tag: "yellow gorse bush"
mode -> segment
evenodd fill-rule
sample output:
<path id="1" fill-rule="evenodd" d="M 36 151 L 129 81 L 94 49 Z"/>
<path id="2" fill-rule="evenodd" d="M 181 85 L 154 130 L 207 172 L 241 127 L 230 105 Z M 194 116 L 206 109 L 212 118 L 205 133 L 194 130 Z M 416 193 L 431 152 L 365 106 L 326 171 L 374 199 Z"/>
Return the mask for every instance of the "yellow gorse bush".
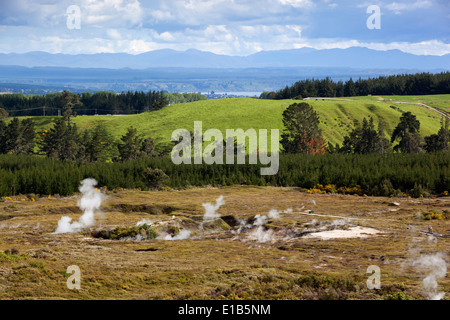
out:
<path id="1" fill-rule="evenodd" d="M 450 218 L 450 212 L 446 210 L 445 210 L 441 212 L 432 211 L 426 212 L 422 212 L 422 219 L 425 220 L 446 220 Z"/>
<path id="2" fill-rule="evenodd" d="M 362 187 L 358 185 L 353 187 L 342 187 L 336 188 L 336 186 L 331 184 L 327 185 L 326 185 L 319 184 L 314 187 L 308 190 L 307 191 L 308 194 L 325 194 L 329 193 L 350 194 L 355 194 L 362 195 L 363 193 Z"/>

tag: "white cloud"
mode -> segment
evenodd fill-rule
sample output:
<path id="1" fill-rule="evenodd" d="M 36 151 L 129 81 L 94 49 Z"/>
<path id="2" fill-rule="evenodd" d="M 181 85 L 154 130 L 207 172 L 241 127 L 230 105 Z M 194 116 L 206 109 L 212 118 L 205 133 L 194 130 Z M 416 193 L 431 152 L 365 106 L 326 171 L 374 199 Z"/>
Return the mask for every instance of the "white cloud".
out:
<path id="1" fill-rule="evenodd" d="M 169 21 L 174 19 L 174 18 L 171 12 L 167 10 L 152 10 L 149 12 L 149 16 L 152 17 L 155 22 L 165 21 Z"/>
<path id="2" fill-rule="evenodd" d="M 135 54 L 157 49 L 169 48 L 179 50 L 196 49 L 231 55 L 247 55 L 264 50 L 275 50 L 311 47 L 319 49 L 340 48 L 359 46 L 380 50 L 398 49 L 409 53 L 442 55 L 450 52 L 449 44 L 445 43 L 447 35 L 442 33 L 442 24 L 436 24 L 438 34 L 430 33 L 434 26 L 427 25 L 428 39 L 424 36 L 413 43 L 410 42 L 411 34 L 402 34 L 404 28 L 393 29 L 391 41 L 387 40 L 373 41 L 360 31 L 350 31 L 339 38 L 312 38 L 316 27 L 311 19 L 316 19 L 324 24 L 329 23 L 330 6 L 339 11 L 342 19 L 354 19 L 353 12 L 346 16 L 345 5 L 354 9 L 355 5 L 333 0 L 260 0 L 154 0 L 146 2 L 142 0 L 47 0 L 35 1 L 17 0 L 4 3 L 0 12 L 0 52 L 25 52 L 35 50 L 69 53 L 126 52 Z M 398 14 L 414 10 L 434 9 L 435 0 L 373 0 L 383 11 Z M 74 4 L 81 8 L 81 30 L 67 30 L 65 14 L 67 7 Z M 396 16 L 395 24 L 409 23 L 401 16 Z M 365 11 L 359 10 L 364 18 Z M 9 16 L 1 14 L 7 11 Z M 365 6 L 360 2 L 358 7 Z M 322 11 L 327 13 L 322 17 Z"/>
<path id="3" fill-rule="evenodd" d="M 144 12 L 138 0 L 102 0 L 98 1 L 94 0 L 83 0 L 80 5 L 81 11 L 81 16 L 82 24 L 84 25 L 96 27 L 131 26 L 141 25 L 144 16 Z"/>
<path id="4" fill-rule="evenodd" d="M 314 4 L 309 0 L 278 0 L 281 4 L 285 5 L 289 5 L 296 8 L 305 7 L 310 7 Z"/>
<path id="5" fill-rule="evenodd" d="M 311 0 L 230 0 L 158 0 L 158 5 L 151 8 L 146 8 L 147 21 L 154 24 L 163 22 L 177 25 L 192 26 L 198 26 L 242 23 L 243 24 L 258 23 L 271 21 L 272 24 L 275 21 L 290 19 L 300 19 L 304 13 L 302 10 L 306 8 L 311 8 L 315 6 Z"/>
<path id="6" fill-rule="evenodd" d="M 122 38 L 122 37 L 119 31 L 115 29 L 108 29 L 107 32 L 107 36 L 111 39 L 113 39 L 118 40 Z"/>
<path id="7" fill-rule="evenodd" d="M 129 49 L 129 53 L 136 54 L 137 54 L 154 50 L 161 49 L 162 49 L 161 45 L 151 41 L 141 40 L 133 40 L 129 41 L 125 41 L 120 44 L 122 44 L 121 48 L 125 47 Z"/>
<path id="8" fill-rule="evenodd" d="M 379 50 L 392 50 L 396 49 L 401 51 L 418 55 L 444 55 L 450 53 L 450 44 L 434 39 L 436 40 L 431 40 L 418 42 L 414 43 L 404 42 L 378 43 L 360 43 L 364 46 L 372 49 Z"/>
<path id="9" fill-rule="evenodd" d="M 143 29 L 135 30 L 110 28 L 106 30 L 99 29 L 95 32 L 90 32 L 86 34 L 68 32 L 64 34 L 52 33 L 43 36 L 31 28 L 15 27 L 19 30 L 14 32 L 3 31 L 0 43 L 0 52 L 14 52 L 45 51 L 53 53 L 62 53 L 77 54 L 81 53 L 120 52 L 136 54 L 159 49 L 187 50 L 191 48 L 220 54 L 233 55 L 247 55 L 261 51 L 291 49 L 309 47 L 320 49 L 325 49 L 357 47 L 365 47 L 377 50 L 390 50 L 397 49 L 409 53 L 421 55 L 442 55 L 450 53 L 450 44 L 437 39 L 414 42 L 373 42 L 350 39 L 318 38 L 314 39 L 302 37 L 303 26 L 297 25 L 240 25 L 236 26 L 216 25 L 209 25 L 203 28 L 189 28 L 177 31 L 167 31 L 159 32 L 153 29 Z M 14 34 L 26 34 L 27 36 L 18 37 Z"/>
<path id="10" fill-rule="evenodd" d="M 387 43 L 375 42 L 367 42 L 356 40 L 319 39 L 308 39 L 295 45 L 296 48 L 307 47 L 312 47 L 316 49 L 335 49 L 333 48 L 346 49 L 352 47 L 365 47 L 370 49 L 386 51 L 387 50 L 398 50 L 417 55 L 444 55 L 450 53 L 450 45 L 439 40 L 431 40 L 412 43 L 410 42 L 391 42 Z"/>
<path id="11" fill-rule="evenodd" d="M 176 40 L 175 36 L 170 32 L 164 32 L 160 34 L 156 34 L 155 37 L 156 38 L 163 41 L 172 42 Z"/>
<path id="12" fill-rule="evenodd" d="M 5 13 L 3 16 L 0 12 L 0 24 L 3 23 L 10 25 L 34 26 L 46 29 L 58 27 L 65 27 L 67 18 L 66 11 L 69 6 L 74 5 L 80 7 L 81 15 L 82 27 L 95 27 L 108 28 L 138 26 L 142 23 L 144 13 L 139 0 L 64 0 L 60 1 L 50 0 L 31 1 L 21 0 L 17 0 L 1 4 L 1 11 Z"/>
<path id="13" fill-rule="evenodd" d="M 419 0 L 413 3 L 409 2 L 402 2 L 404 3 L 395 2 L 388 4 L 383 7 L 386 7 L 388 10 L 392 11 L 396 14 L 400 14 L 404 12 L 405 11 L 411 11 L 419 9 L 423 9 L 430 8 L 432 5 L 431 1 L 425 0 Z"/>

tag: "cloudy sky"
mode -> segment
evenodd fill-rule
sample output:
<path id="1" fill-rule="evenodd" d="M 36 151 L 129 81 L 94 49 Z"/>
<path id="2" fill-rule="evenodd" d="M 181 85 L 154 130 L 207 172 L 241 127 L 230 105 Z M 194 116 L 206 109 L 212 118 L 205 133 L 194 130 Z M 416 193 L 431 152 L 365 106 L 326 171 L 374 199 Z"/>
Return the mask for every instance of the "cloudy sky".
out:
<path id="1" fill-rule="evenodd" d="M 40 0 L 33 1 L 19 0 L 0 0 L 0 53 L 38 51 L 73 54 L 106 52 L 110 53 L 121 52 L 136 54 L 158 49 L 168 48 L 178 50 L 195 49 L 230 55 L 247 55 L 263 50 L 291 49 L 304 47 L 325 48 L 345 48 L 353 46 L 362 46 L 379 50 L 398 49 L 409 53 L 439 55 L 450 53 L 450 0 L 371 0 L 367 1 L 349 0 L 152 0 Z M 368 29 L 367 22 L 372 13 L 366 13 L 370 5 L 377 5 L 381 11 L 381 29 Z M 79 8 L 79 19 L 76 11 L 71 10 Z"/>

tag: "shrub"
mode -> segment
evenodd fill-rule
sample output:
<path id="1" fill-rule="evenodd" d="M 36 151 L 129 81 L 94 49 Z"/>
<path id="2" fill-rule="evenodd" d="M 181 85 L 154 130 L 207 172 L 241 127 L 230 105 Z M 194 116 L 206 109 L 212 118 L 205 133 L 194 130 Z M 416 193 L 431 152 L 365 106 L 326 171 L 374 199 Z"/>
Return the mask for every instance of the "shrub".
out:
<path id="1" fill-rule="evenodd" d="M 383 179 L 383 180 L 379 185 L 378 194 L 376 195 L 383 196 L 390 196 L 395 194 L 396 192 L 390 180 L 391 179 L 385 178 L 387 179 Z"/>
<path id="2" fill-rule="evenodd" d="M 422 219 L 425 220 L 446 220 L 450 218 L 450 211 L 446 210 L 440 212 L 432 210 L 433 211 L 426 212 L 422 212 Z"/>
<path id="3" fill-rule="evenodd" d="M 169 226 L 166 231 L 167 233 L 173 237 L 174 236 L 178 235 L 180 232 L 180 228 L 175 226 Z"/>
<path id="4" fill-rule="evenodd" d="M 321 288 L 331 288 L 349 291 L 354 291 L 356 287 L 357 283 L 352 280 L 344 279 L 337 278 L 326 275 L 317 275 L 311 274 L 313 275 L 308 275 L 300 277 L 293 282 L 298 285 L 304 287 L 308 287 L 316 289 Z"/>
<path id="5" fill-rule="evenodd" d="M 158 169 L 146 168 L 143 173 L 144 182 L 146 183 L 149 188 L 159 188 L 167 184 L 170 180 L 169 176 L 168 176 L 160 169 Z"/>
<path id="6" fill-rule="evenodd" d="M 389 296 L 385 299 L 388 300 L 410 300 L 410 297 L 402 292 L 396 292 L 398 293 L 387 295 Z"/>
<path id="7" fill-rule="evenodd" d="M 144 224 L 143 225 L 131 227 L 118 227 L 112 230 L 107 230 L 97 231 L 92 234 L 94 237 L 99 238 L 114 240 L 124 240 L 128 239 L 145 240 L 156 239 L 157 235 L 150 225 Z"/>
<path id="8" fill-rule="evenodd" d="M 415 183 L 414 187 L 411 191 L 411 195 L 416 198 L 428 197 L 430 194 L 430 192 L 420 184 L 416 183 Z"/>

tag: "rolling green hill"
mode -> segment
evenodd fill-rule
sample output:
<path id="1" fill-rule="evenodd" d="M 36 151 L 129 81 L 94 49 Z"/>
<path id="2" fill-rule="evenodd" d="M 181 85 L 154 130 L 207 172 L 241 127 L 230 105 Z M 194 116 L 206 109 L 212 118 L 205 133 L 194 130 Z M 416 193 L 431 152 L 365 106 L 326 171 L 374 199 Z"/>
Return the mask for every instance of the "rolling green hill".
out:
<path id="1" fill-rule="evenodd" d="M 291 100 L 262 100 L 247 98 L 211 100 L 169 106 L 157 111 L 125 116 L 77 116 L 73 121 L 82 129 L 89 129 L 102 122 L 117 140 L 125 133 L 128 127 L 133 126 L 143 135 L 153 137 L 157 144 L 169 144 L 172 132 L 176 129 L 187 129 L 193 131 L 194 121 L 203 121 L 203 131 L 213 128 L 221 130 L 225 136 L 226 129 L 270 129 L 282 129 L 282 113 L 290 104 L 301 101 Z M 377 124 L 380 120 L 384 120 L 386 124 L 386 133 L 389 137 L 398 122 L 403 112 L 409 111 L 416 115 L 421 124 L 421 134 L 425 136 L 436 133 L 439 129 L 442 117 L 435 112 L 420 106 L 391 103 L 381 103 L 377 97 L 359 97 L 349 101 L 313 100 L 306 101 L 319 113 L 321 122 L 321 129 L 326 140 L 332 143 L 342 143 L 343 139 L 354 126 L 354 120 L 360 121 L 365 117 L 372 116 Z M 34 117 L 37 129 L 48 129 L 52 127 L 53 117 Z M 447 107 L 450 96 L 441 95 L 436 103 L 441 102 Z M 417 101 L 412 97 L 394 97 L 393 100 L 400 101 Z M 427 102 L 427 97 L 421 97 L 421 101 Z"/>

